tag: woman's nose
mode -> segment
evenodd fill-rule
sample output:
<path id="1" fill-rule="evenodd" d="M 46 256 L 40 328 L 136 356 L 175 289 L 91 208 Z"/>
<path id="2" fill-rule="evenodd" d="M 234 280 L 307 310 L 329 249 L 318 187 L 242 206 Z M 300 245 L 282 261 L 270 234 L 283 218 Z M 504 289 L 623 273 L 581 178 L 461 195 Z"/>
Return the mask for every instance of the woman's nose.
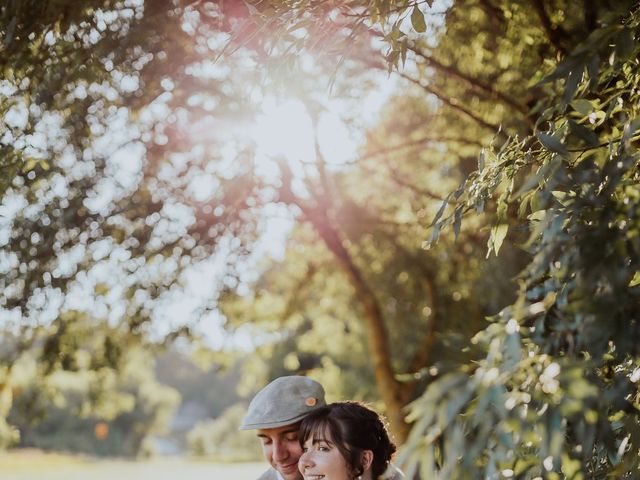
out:
<path id="1" fill-rule="evenodd" d="M 313 462 L 312 455 L 310 455 L 310 452 L 303 452 L 299 459 L 299 465 L 301 468 L 305 468 L 311 466 Z"/>

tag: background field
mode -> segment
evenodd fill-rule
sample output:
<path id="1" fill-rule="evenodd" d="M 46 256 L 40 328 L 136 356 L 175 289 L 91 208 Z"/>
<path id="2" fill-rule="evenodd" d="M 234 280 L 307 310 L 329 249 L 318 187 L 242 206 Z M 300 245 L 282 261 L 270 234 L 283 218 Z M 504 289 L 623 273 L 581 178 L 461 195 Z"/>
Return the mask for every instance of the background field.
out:
<path id="1" fill-rule="evenodd" d="M 1 479 L 6 480 L 81 480 L 89 479 L 94 480 L 129 480 L 147 478 L 158 480 L 248 480 L 256 477 L 266 468 L 263 463 L 220 464 L 177 458 L 168 458 L 137 462 L 121 460 L 98 460 L 80 457 L 74 457 L 29 451 L 0 454 L 0 463 Z"/>

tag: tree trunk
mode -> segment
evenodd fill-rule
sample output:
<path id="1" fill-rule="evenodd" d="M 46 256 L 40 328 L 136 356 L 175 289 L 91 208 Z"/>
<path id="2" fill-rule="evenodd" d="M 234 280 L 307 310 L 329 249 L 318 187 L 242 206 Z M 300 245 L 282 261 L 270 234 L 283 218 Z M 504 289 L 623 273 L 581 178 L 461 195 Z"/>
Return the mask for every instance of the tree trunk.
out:
<path id="1" fill-rule="evenodd" d="M 372 290 L 366 282 L 341 240 L 338 232 L 331 224 L 324 208 L 311 208 L 299 205 L 307 218 L 329 249 L 335 256 L 348 277 L 351 284 L 362 307 L 368 333 L 368 346 L 372 361 L 377 388 L 387 408 L 387 415 L 391 432 L 399 444 L 404 443 L 409 433 L 409 425 L 405 422 L 404 401 L 405 396 L 402 391 L 408 387 L 396 379 L 391 363 L 391 354 L 388 342 L 388 335 L 381 308 L 377 299 Z"/>

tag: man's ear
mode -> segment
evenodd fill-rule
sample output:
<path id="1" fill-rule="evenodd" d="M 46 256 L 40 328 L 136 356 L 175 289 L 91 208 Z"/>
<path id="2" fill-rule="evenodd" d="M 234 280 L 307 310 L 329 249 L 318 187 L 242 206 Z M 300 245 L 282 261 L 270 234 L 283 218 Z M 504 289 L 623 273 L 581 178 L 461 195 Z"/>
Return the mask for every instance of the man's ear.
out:
<path id="1" fill-rule="evenodd" d="M 362 468 L 364 472 L 370 468 L 373 461 L 373 452 L 370 450 L 364 450 L 361 456 Z"/>

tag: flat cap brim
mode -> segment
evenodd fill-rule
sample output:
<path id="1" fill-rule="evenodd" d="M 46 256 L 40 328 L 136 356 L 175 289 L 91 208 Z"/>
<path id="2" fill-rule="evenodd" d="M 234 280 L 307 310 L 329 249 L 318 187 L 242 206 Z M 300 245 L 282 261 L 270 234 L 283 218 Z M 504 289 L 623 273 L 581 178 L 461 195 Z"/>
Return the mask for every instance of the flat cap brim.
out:
<path id="1" fill-rule="evenodd" d="M 239 429 L 241 430 L 262 429 L 274 428 L 278 428 L 294 424 L 299 422 L 311 412 L 306 412 L 304 413 L 292 418 L 280 420 L 278 421 L 249 423 L 243 422 Z"/>

